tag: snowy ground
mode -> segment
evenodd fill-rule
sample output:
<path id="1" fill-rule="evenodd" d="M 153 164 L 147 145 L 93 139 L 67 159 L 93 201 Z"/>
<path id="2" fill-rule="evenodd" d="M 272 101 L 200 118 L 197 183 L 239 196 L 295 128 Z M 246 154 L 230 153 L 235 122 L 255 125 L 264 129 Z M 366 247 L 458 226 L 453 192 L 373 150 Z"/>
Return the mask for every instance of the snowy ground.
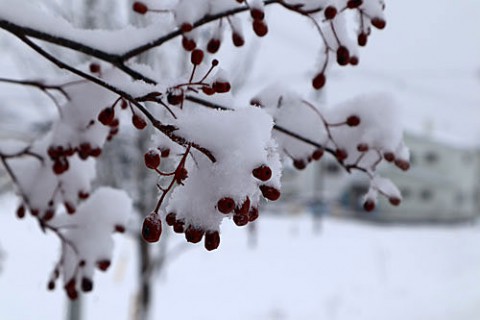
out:
<path id="1" fill-rule="evenodd" d="M 381 227 L 330 218 L 324 221 L 321 234 L 314 235 L 311 218 L 305 214 L 294 217 L 261 216 L 258 226 L 258 245 L 254 250 L 248 247 L 248 231 L 224 223 L 220 250 L 208 253 L 199 246 L 192 245 L 170 262 L 165 274 L 156 280 L 154 319 L 257 319 L 398 320 L 476 320 L 480 318 L 480 226 L 460 226 L 449 228 L 426 228 Z M 43 236 L 31 220 L 17 221 L 13 213 L 14 203 L 11 198 L 2 198 L 0 204 L 0 244 L 6 253 L 0 278 L 0 319 L 19 320 L 42 319 L 63 319 L 66 307 L 62 290 L 47 292 L 45 288 L 49 272 L 56 258 L 56 242 L 53 236 Z M 128 319 L 134 309 L 135 283 L 135 256 L 132 243 L 119 238 L 114 265 L 108 273 L 96 275 L 96 290 L 84 299 L 85 319 Z"/>

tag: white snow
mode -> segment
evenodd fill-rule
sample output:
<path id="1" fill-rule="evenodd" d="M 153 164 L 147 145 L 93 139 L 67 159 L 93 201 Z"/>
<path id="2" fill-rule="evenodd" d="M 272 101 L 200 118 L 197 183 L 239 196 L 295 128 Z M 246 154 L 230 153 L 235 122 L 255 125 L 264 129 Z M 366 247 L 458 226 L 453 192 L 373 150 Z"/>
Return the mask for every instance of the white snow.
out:
<path id="1" fill-rule="evenodd" d="M 258 246 L 254 249 L 248 248 L 248 229 L 240 230 L 231 223 L 225 224 L 222 234 L 222 243 L 216 252 L 206 252 L 201 245 L 186 245 L 188 249 L 169 262 L 166 273 L 155 281 L 154 319 L 268 319 L 405 320 L 452 320 L 477 320 L 480 316 L 480 291 L 477 286 L 480 275 L 480 226 L 434 227 L 382 227 L 329 218 L 324 221 L 321 234 L 314 235 L 312 221 L 307 215 L 285 217 L 261 215 L 258 226 Z M 35 319 L 64 319 L 65 298 L 62 290 L 46 292 L 47 275 L 56 258 L 57 251 L 54 237 L 41 234 L 31 220 L 17 221 L 12 213 L 15 201 L 10 197 L 2 197 L 0 208 L 0 243 L 6 254 L 0 279 L 0 318 L 12 320 Z M 86 296 L 83 302 L 85 319 L 98 319 L 107 317 L 120 320 L 128 319 L 134 308 L 136 265 L 133 242 L 118 237 L 112 266 L 106 274 L 97 275 L 94 292 Z M 171 247 L 184 242 L 181 236 L 174 236 Z"/>

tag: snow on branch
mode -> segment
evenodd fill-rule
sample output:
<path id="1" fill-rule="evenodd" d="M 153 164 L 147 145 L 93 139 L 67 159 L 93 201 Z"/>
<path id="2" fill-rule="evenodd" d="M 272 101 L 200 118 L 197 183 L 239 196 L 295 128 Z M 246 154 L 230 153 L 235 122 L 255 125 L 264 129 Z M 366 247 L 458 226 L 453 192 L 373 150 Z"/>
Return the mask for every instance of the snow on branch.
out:
<path id="1" fill-rule="evenodd" d="M 400 204 L 401 196 L 393 182 L 379 176 L 376 170 L 381 161 L 389 162 L 403 170 L 409 169 L 409 153 L 402 141 L 402 131 L 395 116 L 396 104 L 384 95 L 360 97 L 328 109 L 285 88 L 271 85 L 252 95 L 251 105 L 239 106 L 233 93 L 229 74 L 216 57 L 228 34 L 234 47 L 242 47 L 249 38 L 243 28 L 250 25 L 252 35 L 262 38 L 269 33 L 270 6 L 276 5 L 292 14 L 299 15 L 315 27 L 314 32 L 323 46 L 319 53 L 319 62 L 311 61 L 316 71 L 311 83 L 314 90 L 324 90 L 329 70 L 334 66 L 356 66 L 359 62 L 359 47 L 365 46 L 373 28 L 382 29 L 386 26 L 383 0 L 248 0 L 182 0 L 164 3 L 160 1 L 134 2 L 130 9 L 140 16 L 147 14 L 157 21 L 143 28 L 130 26 L 121 30 L 83 30 L 28 1 L 22 0 L 12 6 L 5 0 L 0 0 L 0 28 L 8 32 L 67 74 L 64 79 L 22 80 L 0 76 L 0 85 L 7 83 L 36 88 L 49 96 L 57 107 L 58 114 L 49 133 L 30 144 L 0 143 L 0 159 L 15 184 L 21 200 L 17 215 L 23 217 L 29 212 L 44 231 L 52 231 L 62 243 L 61 256 L 48 285 L 52 289 L 56 280 L 62 273 L 66 292 L 71 299 L 77 298 L 78 290 L 91 291 L 94 267 L 104 270 L 110 265 L 112 241 L 111 232 L 123 232 L 131 203 L 122 191 L 92 187 L 96 175 L 95 162 L 108 142 L 117 136 L 121 126 L 128 122 L 137 129 L 153 128 L 151 146 L 140 160 L 159 180 L 152 186 L 159 194 L 157 203 L 144 220 L 141 232 L 147 242 L 157 242 L 161 237 L 163 221 L 177 233 L 184 233 L 188 242 L 197 243 L 203 240 L 206 250 L 215 250 L 220 244 L 220 224 L 229 218 L 240 227 L 257 220 L 262 202 L 278 200 L 281 195 L 280 181 L 283 161 L 290 158 L 296 168 L 300 169 L 330 153 L 347 172 L 355 170 L 365 173 L 372 183 L 365 197 L 365 210 L 373 210 L 378 195 L 386 196 L 393 205 Z M 43 42 L 80 52 L 89 58 L 89 64 L 74 65 L 60 52 L 48 49 Z M 184 66 L 172 73 L 161 72 L 153 66 L 138 63 L 138 56 L 147 52 L 163 67 Z M 162 48 L 167 52 L 160 59 L 155 50 Z M 182 56 L 187 59 L 178 64 Z"/>

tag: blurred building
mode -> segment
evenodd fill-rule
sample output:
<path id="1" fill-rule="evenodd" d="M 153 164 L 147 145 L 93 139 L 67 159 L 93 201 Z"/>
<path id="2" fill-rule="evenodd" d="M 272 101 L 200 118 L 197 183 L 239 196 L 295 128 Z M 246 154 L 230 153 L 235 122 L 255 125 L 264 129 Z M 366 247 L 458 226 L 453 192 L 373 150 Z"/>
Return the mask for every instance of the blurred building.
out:
<path id="1" fill-rule="evenodd" d="M 292 169 L 286 171 L 283 178 L 283 199 L 288 202 L 309 204 L 313 201 L 325 203 L 330 210 L 332 214 L 346 215 L 386 222 L 421 223 L 431 222 L 438 223 L 462 222 L 471 220 L 479 216 L 480 208 L 480 151 L 478 147 L 464 145 L 429 135 L 419 135 L 410 133 L 405 135 L 405 141 L 411 151 L 411 168 L 406 173 L 391 165 L 384 165 L 379 168 L 379 172 L 384 176 L 390 178 L 402 192 L 403 200 L 400 206 L 396 207 L 391 205 L 387 200 L 380 196 L 376 209 L 372 212 L 365 212 L 362 207 L 362 199 L 368 188 L 369 184 L 368 178 L 360 173 L 349 175 L 331 158 L 312 164 L 299 174 L 294 174 Z"/>

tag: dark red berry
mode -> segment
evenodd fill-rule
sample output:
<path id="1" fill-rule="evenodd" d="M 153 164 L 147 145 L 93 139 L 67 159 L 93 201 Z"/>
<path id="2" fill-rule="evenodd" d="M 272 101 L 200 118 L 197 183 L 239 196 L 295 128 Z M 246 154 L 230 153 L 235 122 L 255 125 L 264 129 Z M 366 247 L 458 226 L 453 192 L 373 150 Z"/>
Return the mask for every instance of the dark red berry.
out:
<path id="1" fill-rule="evenodd" d="M 233 32 L 232 37 L 232 41 L 234 45 L 234 46 L 239 47 L 243 46 L 245 42 L 244 37 L 239 34 L 235 32 Z"/>
<path id="2" fill-rule="evenodd" d="M 100 121 L 103 125 L 108 126 L 110 126 L 112 123 L 114 119 L 115 115 L 114 109 L 110 107 L 107 107 L 100 112 L 98 116 L 98 121 Z"/>
<path id="3" fill-rule="evenodd" d="M 81 287 L 83 292 L 91 292 L 93 289 L 93 283 L 91 279 L 84 277 L 83 276 L 81 283 Z"/>
<path id="4" fill-rule="evenodd" d="M 177 183 L 181 184 L 183 180 L 187 179 L 188 177 L 188 172 L 183 166 L 175 171 L 175 176 L 174 176 Z"/>
<path id="5" fill-rule="evenodd" d="M 405 171 L 409 170 L 410 166 L 410 163 L 408 161 L 400 159 L 395 159 L 394 162 L 397 167 L 404 171 Z"/>
<path id="6" fill-rule="evenodd" d="M 357 40 L 359 46 L 366 46 L 368 38 L 367 34 L 366 34 L 362 32 L 358 35 Z"/>
<path id="7" fill-rule="evenodd" d="M 52 279 L 52 281 L 49 281 L 47 287 L 48 290 L 51 291 L 55 289 L 55 283 Z"/>
<path id="8" fill-rule="evenodd" d="M 178 105 L 182 103 L 184 99 L 184 96 L 182 91 L 180 90 L 174 90 L 176 91 L 169 92 L 167 95 L 167 102 L 173 105 Z"/>
<path id="9" fill-rule="evenodd" d="M 151 169 L 155 169 L 159 166 L 161 161 L 160 156 L 158 152 L 154 150 L 148 150 L 144 155 L 144 161 L 147 168 Z"/>
<path id="10" fill-rule="evenodd" d="M 47 210 L 46 210 L 42 218 L 43 221 L 47 221 L 51 220 L 54 216 L 55 212 L 53 209 L 49 209 Z"/>
<path id="11" fill-rule="evenodd" d="M 91 73 L 100 73 L 101 69 L 100 65 L 97 63 L 91 63 L 89 67 Z"/>
<path id="12" fill-rule="evenodd" d="M 351 56 L 349 62 L 349 64 L 354 66 L 358 65 L 359 61 L 358 57 L 356 56 Z"/>
<path id="13" fill-rule="evenodd" d="M 249 217 L 248 215 L 236 214 L 233 217 L 233 219 L 234 223 L 238 226 L 245 226 L 249 221 Z"/>
<path id="14" fill-rule="evenodd" d="M 78 196 L 79 198 L 84 200 L 88 198 L 89 197 L 89 193 L 85 191 L 80 191 L 78 194 Z"/>
<path id="15" fill-rule="evenodd" d="M 161 152 L 161 157 L 164 158 L 168 157 L 170 153 L 170 149 L 166 148 L 168 149 L 162 149 Z"/>
<path id="16" fill-rule="evenodd" d="M 348 155 L 347 151 L 344 149 L 336 149 L 335 151 L 335 155 L 338 161 L 345 161 L 343 160 L 347 159 Z"/>
<path id="17" fill-rule="evenodd" d="M 323 72 L 318 74 L 313 78 L 312 83 L 312 85 L 314 89 L 318 90 L 324 87 L 326 82 L 326 78 Z"/>
<path id="18" fill-rule="evenodd" d="M 347 125 L 353 127 L 358 126 L 360 123 L 361 122 L 359 117 L 355 115 L 352 115 L 348 117 L 346 121 Z"/>
<path id="19" fill-rule="evenodd" d="M 232 212 L 235 208 L 235 203 L 233 199 L 228 197 L 227 197 L 220 199 L 217 203 L 217 208 L 220 212 L 224 214 L 228 214 Z"/>
<path id="20" fill-rule="evenodd" d="M 217 52 L 219 50 L 221 43 L 222 42 L 218 39 L 213 38 L 213 39 L 210 40 L 207 45 L 207 51 L 212 54 Z"/>
<path id="21" fill-rule="evenodd" d="M 184 31 L 184 33 L 192 31 L 193 27 L 192 24 L 188 23 L 183 23 L 180 28 L 183 33 Z"/>
<path id="22" fill-rule="evenodd" d="M 293 165 L 296 169 L 300 170 L 304 170 L 306 168 L 307 164 L 303 159 L 294 159 L 293 161 Z"/>
<path id="23" fill-rule="evenodd" d="M 90 156 L 95 157 L 99 157 L 101 155 L 102 149 L 98 147 L 96 148 L 91 149 L 90 154 Z"/>
<path id="24" fill-rule="evenodd" d="M 99 270 L 104 271 L 108 270 L 109 266 L 110 268 L 111 262 L 108 260 L 99 260 L 101 261 L 97 261 L 96 265 Z"/>
<path id="25" fill-rule="evenodd" d="M 324 149 L 318 148 L 320 149 L 317 149 L 313 152 L 311 158 L 312 156 L 312 159 L 316 161 L 320 160 L 323 156 L 324 152 Z"/>
<path id="26" fill-rule="evenodd" d="M 340 66 L 344 66 L 348 64 L 350 60 L 350 54 L 348 49 L 344 46 L 340 46 L 337 50 L 336 56 L 337 60 L 337 62 Z"/>
<path id="27" fill-rule="evenodd" d="M 252 8 L 250 11 L 251 17 L 255 20 L 263 20 L 265 16 L 264 11 L 258 8 Z"/>
<path id="28" fill-rule="evenodd" d="M 133 3 L 132 7 L 133 11 L 134 11 L 140 14 L 144 14 L 148 11 L 148 7 L 142 2 L 137 1 Z"/>
<path id="29" fill-rule="evenodd" d="M 125 226 L 121 225 L 115 225 L 114 230 L 115 232 L 120 233 L 125 233 L 126 229 Z"/>
<path id="30" fill-rule="evenodd" d="M 147 125 L 147 123 L 144 118 L 140 116 L 137 114 L 133 114 L 132 117 L 132 122 L 135 127 L 136 128 L 140 130 L 144 129 Z"/>
<path id="31" fill-rule="evenodd" d="M 205 240 L 204 244 L 206 249 L 209 251 L 210 251 L 214 250 L 218 248 L 220 243 L 220 236 L 218 231 L 207 231 L 207 233 L 205 235 Z"/>
<path id="32" fill-rule="evenodd" d="M 142 236 L 144 240 L 151 243 L 156 242 L 159 240 L 162 230 L 162 228 L 161 221 L 158 214 L 154 212 L 152 212 L 145 218 L 143 223 L 142 230 Z"/>
<path id="33" fill-rule="evenodd" d="M 374 210 L 375 208 L 375 202 L 373 200 L 369 199 L 368 199 L 364 202 L 363 206 L 364 210 L 368 212 L 370 212 Z"/>
<path id="34" fill-rule="evenodd" d="M 242 204 L 241 206 L 235 208 L 235 214 L 238 215 L 248 215 L 248 214 L 250 207 L 250 200 L 248 196 L 247 196 L 245 200 Z"/>
<path id="35" fill-rule="evenodd" d="M 21 205 L 17 208 L 16 213 L 17 217 L 20 219 L 25 217 L 25 213 L 26 211 L 25 206 Z"/>
<path id="36" fill-rule="evenodd" d="M 259 187 L 264 197 L 269 200 L 274 201 L 278 200 L 280 197 L 280 191 L 277 189 L 273 187 L 265 185 L 262 185 Z"/>
<path id="37" fill-rule="evenodd" d="M 372 25 L 378 29 L 384 29 L 386 25 L 386 21 L 384 19 L 378 18 L 373 18 L 371 21 Z"/>
<path id="38" fill-rule="evenodd" d="M 347 3 L 347 7 L 351 9 L 358 8 L 361 4 L 362 6 L 363 1 L 364 0 L 349 0 Z"/>
<path id="39" fill-rule="evenodd" d="M 395 206 L 397 206 L 401 203 L 401 199 L 396 197 L 389 197 L 388 199 L 391 204 Z"/>
<path id="40" fill-rule="evenodd" d="M 388 162 L 393 162 L 395 160 L 395 156 L 394 153 L 390 152 L 385 152 L 384 155 L 384 159 Z"/>
<path id="41" fill-rule="evenodd" d="M 357 150 L 360 152 L 366 152 L 370 149 L 369 148 L 368 144 L 364 143 L 361 143 L 357 145 Z"/>
<path id="42" fill-rule="evenodd" d="M 230 91 L 231 87 L 230 83 L 226 81 L 216 81 L 212 84 L 212 88 L 218 93 L 225 93 Z"/>
<path id="43" fill-rule="evenodd" d="M 173 229 L 175 233 L 183 233 L 184 231 L 184 223 L 185 225 L 184 221 L 180 220 L 176 220 L 173 226 Z"/>
<path id="44" fill-rule="evenodd" d="M 191 63 L 195 65 L 198 65 L 202 63 L 204 57 L 204 53 L 202 50 L 198 49 L 194 49 L 191 54 Z"/>
<path id="45" fill-rule="evenodd" d="M 187 241 L 187 242 L 196 243 L 200 242 L 202 240 L 204 233 L 204 231 L 196 228 L 191 225 L 185 230 L 185 237 Z"/>
<path id="46" fill-rule="evenodd" d="M 336 8 L 332 6 L 329 6 L 325 8 L 324 13 L 326 19 L 329 20 L 334 19 L 337 13 L 337 9 Z"/>
<path id="47" fill-rule="evenodd" d="M 252 170 L 252 175 L 256 178 L 262 181 L 267 181 L 271 178 L 272 174 L 272 172 L 269 166 L 263 165 L 260 166 Z"/>
<path id="48" fill-rule="evenodd" d="M 253 29 L 257 36 L 261 37 L 265 36 L 268 32 L 268 28 L 266 24 L 265 24 L 263 20 L 254 20 L 253 23 Z"/>
<path id="49" fill-rule="evenodd" d="M 74 300 L 78 298 L 78 293 L 76 289 L 76 287 L 75 278 L 73 278 L 67 282 L 64 287 L 65 290 L 69 299 Z"/>
<path id="50" fill-rule="evenodd" d="M 203 86 L 202 88 L 202 92 L 207 95 L 210 96 L 215 94 L 217 92 L 211 87 L 207 86 Z"/>
<path id="51" fill-rule="evenodd" d="M 190 39 L 186 37 L 182 37 L 182 44 L 183 48 L 187 51 L 193 51 L 196 47 L 196 42 L 192 39 Z"/>
<path id="52" fill-rule="evenodd" d="M 259 212 L 258 208 L 252 206 L 248 214 L 248 218 L 249 222 L 252 222 L 256 220 L 259 216 Z"/>
<path id="53" fill-rule="evenodd" d="M 83 160 L 87 159 L 90 155 L 92 149 L 90 144 L 88 143 L 82 143 L 78 148 L 78 156 Z"/>
<path id="54" fill-rule="evenodd" d="M 174 225 L 176 221 L 176 214 L 174 213 L 169 213 L 165 218 L 165 220 L 166 224 L 170 226 L 174 226 Z"/>

